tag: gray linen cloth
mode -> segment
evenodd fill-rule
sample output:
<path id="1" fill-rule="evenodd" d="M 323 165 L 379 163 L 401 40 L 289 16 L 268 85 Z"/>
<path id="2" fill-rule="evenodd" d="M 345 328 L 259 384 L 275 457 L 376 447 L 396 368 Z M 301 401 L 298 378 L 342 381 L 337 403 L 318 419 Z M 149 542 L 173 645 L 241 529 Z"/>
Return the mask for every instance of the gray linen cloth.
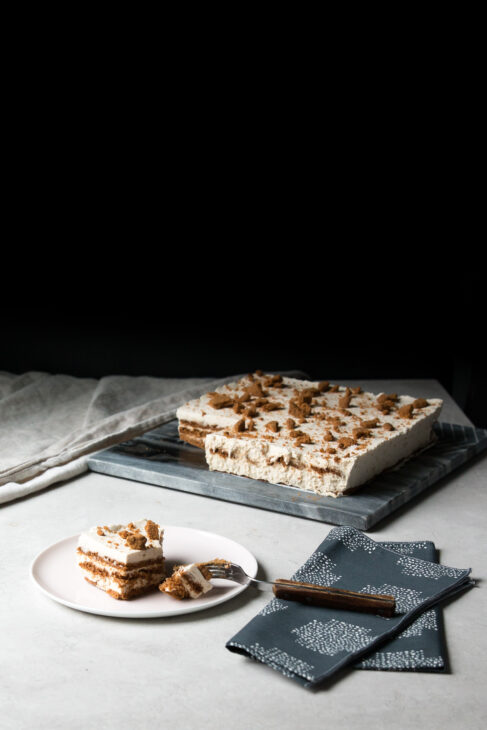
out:
<path id="1" fill-rule="evenodd" d="M 79 378 L 68 375 L 33 371 L 18 375 L 0 371 L 0 504 L 40 490 L 56 482 L 68 479 L 86 470 L 88 455 L 141 434 L 175 417 L 175 410 L 183 403 L 223 384 L 238 379 L 242 375 L 234 375 L 223 378 L 160 378 L 145 376 L 110 375 L 99 379 Z"/>

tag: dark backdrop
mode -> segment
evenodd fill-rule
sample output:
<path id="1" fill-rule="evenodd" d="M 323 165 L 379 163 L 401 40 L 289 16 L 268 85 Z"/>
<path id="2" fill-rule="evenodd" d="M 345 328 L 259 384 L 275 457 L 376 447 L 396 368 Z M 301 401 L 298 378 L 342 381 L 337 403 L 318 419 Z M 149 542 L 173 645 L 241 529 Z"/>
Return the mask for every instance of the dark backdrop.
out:
<path id="1" fill-rule="evenodd" d="M 4 299 L 0 369 L 17 373 L 34 370 L 96 378 L 110 374 L 147 375 L 166 377 L 219 376 L 261 369 L 270 370 L 302 369 L 312 378 L 346 382 L 347 378 L 437 378 L 476 424 L 487 428 L 486 385 L 483 352 L 483 293 L 476 267 L 423 263 L 417 252 L 409 260 L 407 249 L 383 251 L 375 260 L 366 252 L 344 246 L 341 251 L 301 244 L 283 248 L 263 242 L 260 246 L 248 243 L 244 249 L 230 244 L 216 249 L 178 251 L 164 246 L 150 255 L 133 247 L 118 252 L 112 262 L 93 257 L 88 266 L 75 258 L 53 272 L 43 271 L 40 282 Z"/>
<path id="2" fill-rule="evenodd" d="M 485 306 L 482 254 L 484 202 L 479 177 L 479 152 L 483 131 L 475 75 L 461 72 L 442 54 L 442 68 L 418 58 L 416 72 L 409 57 L 376 67 L 370 57 L 344 78 L 335 70 L 311 74 L 280 57 L 277 68 L 256 60 L 253 74 L 246 55 L 243 77 L 220 63 L 208 73 L 208 57 L 184 64 L 180 53 L 175 69 L 159 74 L 114 72 L 108 83 L 98 64 L 74 80 L 69 63 L 61 82 L 62 64 L 47 74 L 32 62 L 5 117 L 10 132 L 4 135 L 4 181 L 2 221 L 0 369 L 18 373 L 31 369 L 94 377 L 115 373 L 162 376 L 219 375 L 256 369 L 302 368 L 313 378 L 438 378 L 477 424 L 487 426 L 486 384 L 484 360 Z M 81 90 L 79 79 L 89 78 Z"/>

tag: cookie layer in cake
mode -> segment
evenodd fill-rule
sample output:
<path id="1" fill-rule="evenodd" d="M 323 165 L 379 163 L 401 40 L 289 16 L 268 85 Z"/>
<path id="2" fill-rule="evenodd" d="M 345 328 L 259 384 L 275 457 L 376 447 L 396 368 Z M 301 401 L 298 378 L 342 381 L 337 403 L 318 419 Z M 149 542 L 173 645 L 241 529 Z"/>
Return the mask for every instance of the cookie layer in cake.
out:
<path id="1" fill-rule="evenodd" d="M 303 381 L 278 375 L 267 375 L 258 371 L 236 382 L 224 386 L 182 406 L 177 413 L 181 424 L 192 423 L 204 433 L 205 426 L 209 429 L 204 438 L 205 454 L 210 469 L 246 476 L 255 479 L 284 484 L 331 496 L 337 496 L 362 485 L 379 473 L 399 463 L 432 442 L 432 428 L 442 409 L 441 399 L 426 399 L 405 395 L 363 392 L 359 389 L 326 382 Z"/>
<path id="2" fill-rule="evenodd" d="M 166 579 L 159 587 L 161 591 L 169 594 L 173 597 L 179 599 L 196 598 L 210 591 L 213 587 L 210 581 L 211 575 L 207 568 L 205 563 L 193 563 L 188 565 L 176 566 L 171 576 Z"/>
<path id="3" fill-rule="evenodd" d="M 118 524 L 93 527 L 80 535 L 77 549 L 79 566 L 82 570 L 86 580 L 115 598 L 127 600 L 157 587 L 165 575 L 162 544 L 163 540 L 163 529 L 155 522 L 145 519 L 123 525 Z"/>

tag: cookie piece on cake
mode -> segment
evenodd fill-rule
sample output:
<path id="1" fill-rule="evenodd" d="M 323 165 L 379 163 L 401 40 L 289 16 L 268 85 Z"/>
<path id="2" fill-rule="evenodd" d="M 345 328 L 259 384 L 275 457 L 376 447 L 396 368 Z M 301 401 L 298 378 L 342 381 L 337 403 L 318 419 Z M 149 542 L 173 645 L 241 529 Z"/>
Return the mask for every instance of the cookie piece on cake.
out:
<path id="1" fill-rule="evenodd" d="M 79 566 L 82 570 L 86 580 L 116 599 L 128 600 L 158 587 L 165 575 L 163 549 L 163 529 L 152 520 L 142 519 L 125 525 L 117 524 L 92 527 L 79 536 L 77 549 Z"/>

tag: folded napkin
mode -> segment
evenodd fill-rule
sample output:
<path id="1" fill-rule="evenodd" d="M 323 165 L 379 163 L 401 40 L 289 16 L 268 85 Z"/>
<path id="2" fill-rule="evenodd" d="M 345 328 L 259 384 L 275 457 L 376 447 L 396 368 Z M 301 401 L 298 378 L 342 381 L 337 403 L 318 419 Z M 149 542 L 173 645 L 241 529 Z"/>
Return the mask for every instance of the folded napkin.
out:
<path id="1" fill-rule="evenodd" d="M 441 672 L 446 670 L 447 664 L 442 615 L 442 608 L 438 605 L 424 612 L 403 631 L 375 652 L 368 654 L 353 666 L 358 669 L 408 671 L 422 671 Z M 438 564 L 438 553 L 433 542 L 429 541 L 419 542 L 382 542 L 378 544 L 403 555 L 409 555 Z"/>
<path id="2" fill-rule="evenodd" d="M 442 658 L 436 653 L 436 646 L 425 647 L 413 640 L 427 627 L 433 626 L 436 618 L 430 613 L 434 606 L 451 595 L 474 584 L 469 569 L 452 568 L 416 556 L 424 549 L 424 554 L 432 558 L 433 543 L 413 543 L 414 549 L 406 543 L 378 543 L 353 527 L 339 527 L 331 530 L 327 537 L 292 578 L 299 581 L 327 585 L 365 593 L 380 593 L 394 595 L 396 602 L 395 616 L 389 618 L 353 611 L 308 605 L 274 598 L 241 630 L 225 644 L 228 649 L 264 663 L 309 688 L 315 687 L 347 665 L 353 665 L 363 669 L 441 669 Z M 406 639 L 413 641 L 408 649 L 397 643 Z"/>

